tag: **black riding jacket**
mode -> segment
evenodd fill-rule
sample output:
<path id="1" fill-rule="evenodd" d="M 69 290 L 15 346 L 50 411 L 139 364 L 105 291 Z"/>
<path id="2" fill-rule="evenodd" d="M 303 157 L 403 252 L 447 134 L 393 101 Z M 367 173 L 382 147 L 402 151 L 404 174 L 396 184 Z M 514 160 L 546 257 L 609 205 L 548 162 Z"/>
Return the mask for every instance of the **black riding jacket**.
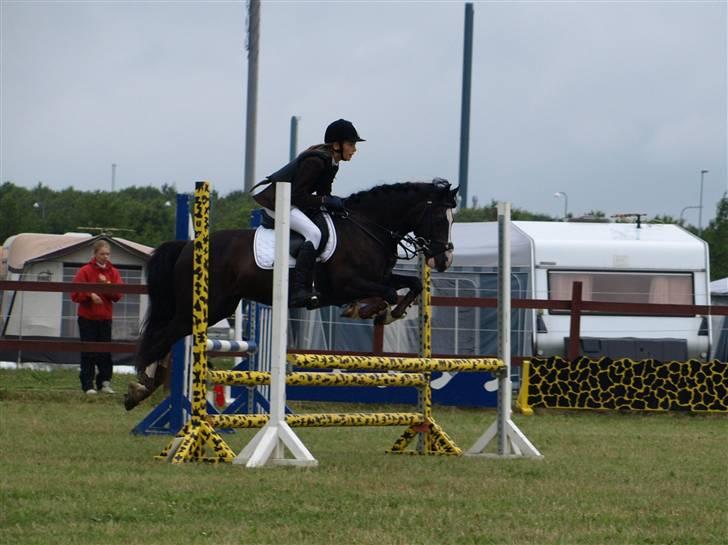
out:
<path id="1" fill-rule="evenodd" d="M 267 209 L 274 210 L 275 204 L 275 183 L 281 181 L 291 181 L 291 205 L 296 207 L 307 213 L 312 213 L 320 209 L 323 196 L 330 196 L 334 179 L 338 171 L 338 165 L 334 164 L 333 156 L 328 147 L 323 145 L 310 148 L 279 170 L 268 176 L 261 184 L 268 184 L 268 187 L 253 197 L 256 202 Z"/>

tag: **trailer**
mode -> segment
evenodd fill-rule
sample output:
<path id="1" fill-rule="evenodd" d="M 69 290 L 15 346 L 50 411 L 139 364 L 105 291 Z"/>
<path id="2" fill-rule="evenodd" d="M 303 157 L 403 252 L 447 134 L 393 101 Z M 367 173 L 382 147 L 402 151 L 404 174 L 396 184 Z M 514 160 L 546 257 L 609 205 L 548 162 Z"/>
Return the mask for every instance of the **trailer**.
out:
<path id="1" fill-rule="evenodd" d="M 581 281 L 583 301 L 700 305 L 710 305 L 709 249 L 707 243 L 681 227 L 671 224 L 544 222 L 515 221 L 513 225 L 515 231 L 528 241 L 531 251 L 531 292 L 533 299 L 571 300 L 573 283 Z M 584 312 L 581 318 L 580 351 L 584 356 L 641 359 L 652 358 L 662 360 L 708 359 L 711 343 L 711 323 L 707 316 L 672 316 L 622 315 L 615 313 Z M 569 340 L 570 314 L 563 310 L 537 310 L 532 313 L 533 354 L 546 356 L 565 355 Z"/>

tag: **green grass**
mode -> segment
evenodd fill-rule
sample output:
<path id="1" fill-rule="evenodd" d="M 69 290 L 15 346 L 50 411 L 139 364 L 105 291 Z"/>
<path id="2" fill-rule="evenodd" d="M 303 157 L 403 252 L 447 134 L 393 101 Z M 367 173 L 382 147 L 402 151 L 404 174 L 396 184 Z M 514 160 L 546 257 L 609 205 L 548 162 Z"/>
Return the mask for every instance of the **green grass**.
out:
<path id="1" fill-rule="evenodd" d="M 528 418 L 515 415 L 516 422 L 546 457 L 542 460 L 498 460 L 482 458 L 398 456 L 384 454 L 403 430 L 396 428 L 295 430 L 321 464 L 315 469 L 277 467 L 255 470 L 229 465 L 172 465 L 152 459 L 170 440 L 165 436 L 134 437 L 129 432 L 151 406 L 127 414 L 120 405 L 121 395 L 88 399 L 80 392 L 75 372 L 0 371 L 0 544 L 68 544 L 319 544 L 728 544 L 728 476 L 728 417 L 717 415 L 540 412 Z M 468 448 L 494 418 L 494 411 L 435 407 L 435 417 L 462 448 Z M 238 452 L 255 432 L 243 431 L 223 437 Z M 347 405 L 295 404 L 298 410 L 348 411 Z M 358 405 L 354 410 L 386 410 Z M 122 376 L 114 382 L 121 391 Z"/>

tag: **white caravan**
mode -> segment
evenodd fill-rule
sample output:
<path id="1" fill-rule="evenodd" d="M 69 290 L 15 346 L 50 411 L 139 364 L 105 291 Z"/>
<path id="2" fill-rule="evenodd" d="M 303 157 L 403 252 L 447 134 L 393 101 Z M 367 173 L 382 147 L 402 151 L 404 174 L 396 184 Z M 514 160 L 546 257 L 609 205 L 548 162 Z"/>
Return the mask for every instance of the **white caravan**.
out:
<path id="1" fill-rule="evenodd" d="M 514 221 L 513 231 L 529 241 L 532 297 L 538 299 L 571 299 L 573 282 L 582 281 L 583 300 L 618 302 L 708 305 L 710 301 L 709 276 L 709 255 L 707 243 L 677 225 L 661 224 L 543 222 Z M 661 360 L 695 358 L 706 359 L 710 351 L 711 339 L 710 319 L 699 315 L 686 317 L 672 316 L 621 315 L 586 312 L 581 317 L 581 353 L 585 355 L 626 356 L 634 359 L 653 358 Z M 569 336 L 570 318 L 568 311 L 543 310 L 533 313 L 533 350 L 536 355 L 564 355 Z"/>

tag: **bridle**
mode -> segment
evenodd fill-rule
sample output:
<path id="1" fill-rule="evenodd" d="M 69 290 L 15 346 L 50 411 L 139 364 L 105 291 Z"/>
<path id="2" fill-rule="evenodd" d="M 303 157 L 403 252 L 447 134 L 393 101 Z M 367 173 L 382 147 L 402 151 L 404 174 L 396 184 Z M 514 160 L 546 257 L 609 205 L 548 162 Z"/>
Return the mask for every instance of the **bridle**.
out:
<path id="1" fill-rule="evenodd" d="M 434 222 L 434 208 L 452 208 L 445 204 L 427 200 L 420 217 L 415 227 L 406 233 L 401 233 L 392 230 L 374 221 L 368 220 L 368 223 L 385 233 L 403 253 L 402 259 L 412 259 L 422 253 L 427 259 L 438 256 L 454 249 L 454 245 L 450 242 L 446 241 L 433 240 Z M 347 219 L 380 245 L 387 250 L 388 246 L 368 228 L 345 211 L 340 217 Z M 408 235 L 409 232 L 419 231 L 426 218 L 428 220 L 430 233 L 430 237 Z"/>
<path id="2" fill-rule="evenodd" d="M 434 208 L 451 208 L 443 203 L 435 203 L 431 200 L 428 200 L 418 223 L 414 230 L 419 230 L 426 216 L 429 224 L 429 238 L 421 237 L 415 237 L 415 244 L 416 251 L 412 258 L 416 255 L 418 251 L 422 252 L 427 258 L 432 258 L 453 250 L 454 246 L 452 242 L 436 240 L 433 238 L 434 234 Z"/>

